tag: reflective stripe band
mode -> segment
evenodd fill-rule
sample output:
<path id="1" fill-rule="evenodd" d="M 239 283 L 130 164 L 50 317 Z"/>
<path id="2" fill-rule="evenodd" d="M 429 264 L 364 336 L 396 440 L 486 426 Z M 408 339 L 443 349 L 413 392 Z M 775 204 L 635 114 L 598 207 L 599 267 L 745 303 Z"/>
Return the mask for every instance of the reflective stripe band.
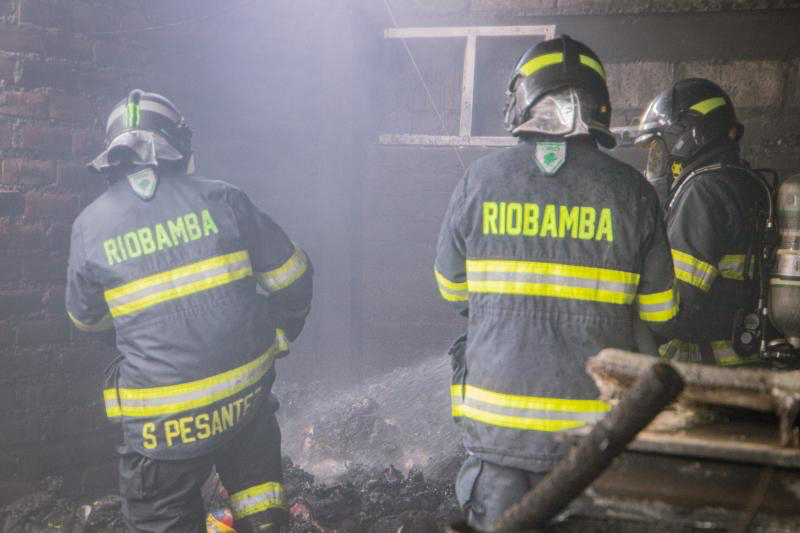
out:
<path id="1" fill-rule="evenodd" d="M 542 55 L 534 58 L 525 63 L 519 70 L 519 73 L 526 77 L 545 67 L 557 64 L 563 63 L 564 59 L 564 54 L 559 52 Z M 606 78 L 605 73 L 601 64 L 596 59 L 580 53 L 579 60 L 581 64 L 590 68 L 600 75 L 605 80 Z"/>
<path id="2" fill-rule="evenodd" d="M 724 278 L 734 280 L 744 280 L 744 272 L 745 254 L 736 254 L 734 255 L 724 255 L 719 262 L 718 267 L 719 275 Z M 754 272 L 755 258 L 752 256 L 751 261 L 749 275 L 752 276 Z"/>
<path id="3" fill-rule="evenodd" d="M 283 330 L 277 330 L 274 343 L 266 352 L 254 360 L 240 367 L 206 378 L 192 382 L 169 386 L 139 389 L 104 389 L 104 398 L 107 415 L 112 418 L 121 416 L 140 417 L 149 417 L 176 414 L 187 410 L 200 408 L 228 398 L 257 383 L 272 367 L 275 355 L 289 349 Z"/>
<path id="4" fill-rule="evenodd" d="M 114 327 L 112 318 L 109 312 L 106 315 L 97 322 L 93 324 L 89 324 L 79 321 L 71 312 L 67 312 L 69 317 L 78 330 L 88 333 L 96 333 L 110 330 Z"/>
<path id="5" fill-rule="evenodd" d="M 605 80 L 606 76 L 604 70 L 602 66 L 598 61 L 591 57 L 586 55 L 580 54 L 579 59 L 580 63 L 594 70 Z"/>
<path id="6" fill-rule="evenodd" d="M 716 97 L 707 99 L 697 103 L 691 106 L 690 109 L 698 112 L 704 115 L 707 114 L 717 108 L 726 105 L 726 100 L 722 97 Z"/>
<path id="7" fill-rule="evenodd" d="M 641 294 L 637 295 L 637 299 L 639 316 L 642 320 L 650 322 L 664 322 L 669 320 L 677 315 L 679 310 L 679 293 L 673 287 L 664 292 L 649 294 Z"/>
<path id="8" fill-rule="evenodd" d="M 711 342 L 712 351 L 718 365 L 723 366 L 734 366 L 756 362 L 760 360 L 758 353 L 746 356 L 740 356 L 734 349 L 731 341 L 724 340 L 726 341 L 715 341 Z"/>
<path id="9" fill-rule="evenodd" d="M 247 250 L 205 260 L 138 280 L 104 292 L 112 316 L 117 317 L 127 315 L 166 301 L 180 298 L 248 277 L 253 274 Z"/>
<path id="10" fill-rule="evenodd" d="M 661 356 L 669 359 L 684 362 L 702 363 L 703 361 L 701 348 L 699 344 L 686 342 L 676 339 L 674 339 L 659 347 L 659 352 Z M 711 351 L 718 366 L 733 366 L 758 362 L 760 359 L 758 354 L 749 355 L 744 357 L 737 354 L 731 342 L 727 340 L 710 341 Z"/>
<path id="11" fill-rule="evenodd" d="M 526 77 L 543 68 L 555 64 L 563 63 L 563 53 L 558 53 L 551 53 L 542 55 L 534 58 L 525 63 L 519 70 L 520 73 Z"/>
<path id="12" fill-rule="evenodd" d="M 503 394 L 472 386 L 453 385 L 451 389 L 453 416 L 467 418 L 491 425 L 516 429 L 551 432 L 575 428 L 598 421 L 610 410 L 610 406 L 603 401 L 533 397 Z"/>
<path id="13" fill-rule="evenodd" d="M 713 266 L 688 254 L 675 249 L 671 249 L 676 277 L 681 280 L 694 286 L 705 292 L 709 291 L 713 282 L 717 275 L 717 269 Z"/>
<path id="14" fill-rule="evenodd" d="M 142 111 L 147 111 L 161 114 L 171 121 L 177 123 L 181 117 L 168 107 L 152 100 L 141 100 L 139 104 L 139 109 Z M 118 118 L 124 115 L 127 106 L 121 106 L 114 109 L 110 114 L 107 120 L 106 129 Z"/>
<path id="15" fill-rule="evenodd" d="M 439 271 L 435 269 L 435 275 L 441 296 L 446 300 L 452 302 L 468 301 L 468 285 L 466 281 L 459 283 L 451 281 L 444 277 Z"/>
<path id="16" fill-rule="evenodd" d="M 295 245 L 294 252 L 292 256 L 281 266 L 273 270 L 266 272 L 257 274 L 257 278 L 259 283 L 263 289 L 269 292 L 276 292 L 289 286 L 300 278 L 306 272 L 308 262 L 305 254 L 299 247 Z"/>
<path id="17" fill-rule="evenodd" d="M 491 260 L 467 260 L 467 276 L 469 293 L 487 293 L 553 297 L 619 304 L 631 304 L 635 297 L 639 280 L 638 274 L 615 270 L 550 263 L 519 261 Z"/>
<path id="18" fill-rule="evenodd" d="M 276 482 L 268 482 L 232 494 L 230 498 L 230 503 L 234 519 L 239 520 L 251 515 L 274 508 L 287 509 L 284 499 L 283 488 L 281 484 Z"/>

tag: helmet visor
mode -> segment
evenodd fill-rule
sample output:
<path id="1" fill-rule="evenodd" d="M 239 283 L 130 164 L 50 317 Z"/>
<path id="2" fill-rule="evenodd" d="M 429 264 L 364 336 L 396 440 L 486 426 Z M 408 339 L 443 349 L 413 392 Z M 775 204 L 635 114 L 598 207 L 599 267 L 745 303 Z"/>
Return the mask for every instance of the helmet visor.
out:
<path id="1" fill-rule="evenodd" d="M 122 133 L 112 140 L 108 145 L 105 151 L 98 155 L 88 166 L 98 172 L 104 172 L 124 162 L 139 166 L 157 166 L 159 160 L 166 161 L 181 161 L 185 156 L 175 148 L 161 135 L 155 132 L 140 130 L 134 130 Z"/>

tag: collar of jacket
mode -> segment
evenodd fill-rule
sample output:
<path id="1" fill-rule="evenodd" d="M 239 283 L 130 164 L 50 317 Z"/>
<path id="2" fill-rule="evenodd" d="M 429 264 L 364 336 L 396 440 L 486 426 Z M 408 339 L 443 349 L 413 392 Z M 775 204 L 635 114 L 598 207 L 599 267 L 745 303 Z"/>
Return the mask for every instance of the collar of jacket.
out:
<path id="1" fill-rule="evenodd" d="M 677 186 L 685 177 L 689 175 L 695 170 L 707 165 L 717 163 L 732 163 L 736 164 L 741 163 L 740 150 L 738 143 L 729 142 L 721 145 L 704 152 L 695 157 L 691 162 L 686 165 L 681 173 L 673 182 L 673 188 Z"/>
<path id="2" fill-rule="evenodd" d="M 519 136 L 519 144 L 527 144 L 532 145 L 538 142 L 562 142 L 566 141 L 568 145 L 577 145 L 577 144 L 594 147 L 597 147 L 597 143 L 593 136 L 588 134 L 569 137 L 546 135 L 533 133 L 528 133 Z"/>

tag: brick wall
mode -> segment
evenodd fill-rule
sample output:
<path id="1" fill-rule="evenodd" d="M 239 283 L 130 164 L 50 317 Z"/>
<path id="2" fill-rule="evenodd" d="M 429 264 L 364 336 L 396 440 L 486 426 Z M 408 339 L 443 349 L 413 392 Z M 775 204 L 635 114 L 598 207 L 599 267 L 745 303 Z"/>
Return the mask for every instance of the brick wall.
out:
<path id="1" fill-rule="evenodd" d="M 145 23 L 134 10 L 77 1 L 16 0 L 0 2 L 0 474 L 0 505 L 28 490 L 46 474 L 64 475 L 67 491 L 89 495 L 111 490 L 116 486 L 114 448 L 119 431 L 105 420 L 100 403 L 102 370 L 114 353 L 72 329 L 64 310 L 64 288 L 71 223 L 75 216 L 104 189 L 104 180 L 90 176 L 84 165 L 102 144 L 101 118 L 125 90 L 145 80 L 145 49 L 112 33 L 124 24 Z"/>

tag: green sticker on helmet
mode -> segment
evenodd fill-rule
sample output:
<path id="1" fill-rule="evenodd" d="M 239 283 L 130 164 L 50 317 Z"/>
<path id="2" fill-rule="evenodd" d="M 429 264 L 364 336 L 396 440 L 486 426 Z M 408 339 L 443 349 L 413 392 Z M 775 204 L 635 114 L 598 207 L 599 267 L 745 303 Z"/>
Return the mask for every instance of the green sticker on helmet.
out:
<path id="1" fill-rule="evenodd" d="M 546 175 L 554 175 L 562 166 L 566 159 L 566 153 L 567 147 L 566 142 L 537 142 L 536 146 L 534 159 L 540 171 Z"/>

